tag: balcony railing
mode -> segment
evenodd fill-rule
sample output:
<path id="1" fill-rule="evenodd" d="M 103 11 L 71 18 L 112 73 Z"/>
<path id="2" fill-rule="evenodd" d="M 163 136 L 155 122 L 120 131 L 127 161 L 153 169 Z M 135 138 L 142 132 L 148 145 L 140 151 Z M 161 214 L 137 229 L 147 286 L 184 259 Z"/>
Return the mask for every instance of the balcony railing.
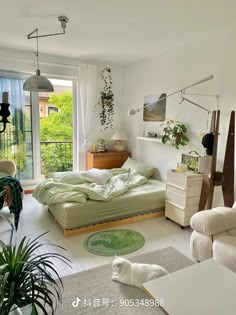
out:
<path id="1" fill-rule="evenodd" d="M 52 174 L 51 173 L 57 172 L 68 171 L 72 171 L 73 167 L 73 159 L 72 142 L 70 141 L 41 141 L 40 143 L 41 159 L 41 171 L 43 176 L 48 177 Z"/>

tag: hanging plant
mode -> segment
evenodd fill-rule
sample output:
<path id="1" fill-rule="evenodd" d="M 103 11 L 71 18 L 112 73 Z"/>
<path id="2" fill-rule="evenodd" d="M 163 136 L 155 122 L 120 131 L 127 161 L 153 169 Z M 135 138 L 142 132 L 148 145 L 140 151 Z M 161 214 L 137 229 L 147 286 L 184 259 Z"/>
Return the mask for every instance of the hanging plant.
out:
<path id="1" fill-rule="evenodd" d="M 186 126 L 182 123 L 178 121 L 170 120 L 169 119 L 166 123 L 162 133 L 162 143 L 168 143 L 175 147 L 177 149 L 179 149 L 180 146 L 185 146 L 189 141 L 189 139 L 187 135 L 187 130 Z"/>
<path id="2" fill-rule="evenodd" d="M 100 93 L 100 97 L 98 103 L 100 107 L 99 118 L 100 116 L 100 123 L 104 130 L 113 128 L 114 105 L 114 95 L 112 91 L 112 84 L 111 69 L 109 68 L 104 68 L 101 73 L 101 78 L 104 82 L 104 86 L 102 91 Z"/>

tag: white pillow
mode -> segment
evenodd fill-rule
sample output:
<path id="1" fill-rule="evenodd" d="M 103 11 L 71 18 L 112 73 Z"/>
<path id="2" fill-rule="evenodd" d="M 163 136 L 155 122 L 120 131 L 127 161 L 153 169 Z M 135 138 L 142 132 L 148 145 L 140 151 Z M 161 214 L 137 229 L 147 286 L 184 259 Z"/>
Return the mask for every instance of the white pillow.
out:
<path id="1" fill-rule="evenodd" d="M 92 169 L 81 173 L 81 174 L 85 179 L 91 182 L 94 182 L 98 184 L 104 184 L 114 175 L 110 172 L 105 170 L 96 169 L 94 168 Z"/>
<path id="2" fill-rule="evenodd" d="M 142 162 L 140 162 L 136 160 L 129 157 L 126 161 L 121 167 L 121 168 L 130 169 L 134 171 L 136 171 L 141 175 L 147 178 L 148 178 L 153 175 L 154 171 L 155 171 L 154 167 L 153 167 Z"/>

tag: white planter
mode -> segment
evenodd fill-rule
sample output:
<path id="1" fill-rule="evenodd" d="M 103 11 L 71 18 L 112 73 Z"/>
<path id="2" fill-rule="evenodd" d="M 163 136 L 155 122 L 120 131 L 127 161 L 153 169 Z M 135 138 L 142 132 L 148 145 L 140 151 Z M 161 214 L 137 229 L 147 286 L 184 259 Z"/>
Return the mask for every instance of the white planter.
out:
<path id="1" fill-rule="evenodd" d="M 9 315 L 31 315 L 32 310 L 32 306 L 31 304 L 29 305 L 24 306 L 26 307 L 18 308 L 13 307 L 11 308 L 14 310 L 10 311 Z"/>

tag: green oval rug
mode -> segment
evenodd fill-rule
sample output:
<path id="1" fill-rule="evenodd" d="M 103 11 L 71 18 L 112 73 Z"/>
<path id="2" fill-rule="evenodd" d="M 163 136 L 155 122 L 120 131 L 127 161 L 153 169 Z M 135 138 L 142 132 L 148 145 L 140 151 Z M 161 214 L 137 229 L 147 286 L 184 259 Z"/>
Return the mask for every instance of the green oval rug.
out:
<path id="1" fill-rule="evenodd" d="M 144 245 L 145 241 L 144 237 L 139 233 L 135 231 L 126 229 L 117 229 L 111 230 L 100 231 L 93 234 L 86 239 L 85 238 L 84 245 L 85 249 L 94 254 L 103 256 L 107 256 L 122 255 L 133 252 L 140 248 Z"/>

